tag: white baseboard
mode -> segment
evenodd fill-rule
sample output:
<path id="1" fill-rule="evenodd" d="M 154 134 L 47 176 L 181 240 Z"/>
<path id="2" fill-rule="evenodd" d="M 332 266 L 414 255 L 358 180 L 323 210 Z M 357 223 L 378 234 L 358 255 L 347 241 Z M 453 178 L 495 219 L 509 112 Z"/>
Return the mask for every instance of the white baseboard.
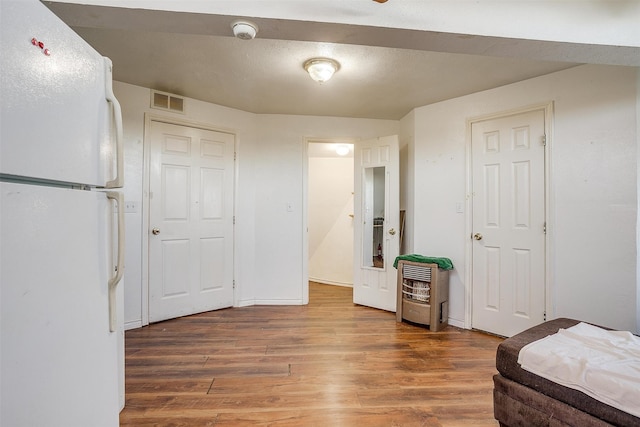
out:
<path id="1" fill-rule="evenodd" d="M 124 326 L 124 330 L 127 331 L 128 330 L 141 328 L 143 326 L 141 320 L 133 320 L 135 321 L 131 321 L 125 322 Z"/>
<path id="2" fill-rule="evenodd" d="M 244 307 L 251 306 L 255 305 L 255 300 L 251 299 L 247 299 L 249 300 L 240 300 L 233 306 L 236 307 Z"/>
<path id="3" fill-rule="evenodd" d="M 448 324 L 465 330 L 464 321 L 456 319 L 449 318 L 448 320 Z"/>
<path id="4" fill-rule="evenodd" d="M 303 301 L 300 299 L 294 299 L 274 300 L 266 299 L 264 300 L 259 299 L 255 300 L 255 305 L 303 305 Z"/>
<path id="5" fill-rule="evenodd" d="M 290 305 L 305 305 L 301 299 L 286 299 L 282 300 L 270 299 L 252 299 L 250 300 L 243 300 L 239 301 L 236 307 L 243 307 L 257 305 L 279 305 L 283 306 Z"/>
<path id="6" fill-rule="evenodd" d="M 353 287 L 353 284 L 349 283 L 341 282 L 334 282 L 329 280 L 318 278 L 309 277 L 309 281 L 317 282 L 318 283 L 337 286 L 348 287 Z"/>

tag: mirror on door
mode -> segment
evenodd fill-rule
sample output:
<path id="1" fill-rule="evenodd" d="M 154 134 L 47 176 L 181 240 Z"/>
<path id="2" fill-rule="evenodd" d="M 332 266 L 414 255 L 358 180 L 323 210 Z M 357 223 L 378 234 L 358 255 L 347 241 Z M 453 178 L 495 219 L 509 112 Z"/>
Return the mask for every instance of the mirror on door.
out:
<path id="1" fill-rule="evenodd" d="M 386 172 L 384 166 L 364 168 L 362 196 L 363 210 L 363 240 L 362 238 L 363 267 L 384 268 L 384 261 L 385 243 L 383 237 L 385 214 L 385 182 Z"/>

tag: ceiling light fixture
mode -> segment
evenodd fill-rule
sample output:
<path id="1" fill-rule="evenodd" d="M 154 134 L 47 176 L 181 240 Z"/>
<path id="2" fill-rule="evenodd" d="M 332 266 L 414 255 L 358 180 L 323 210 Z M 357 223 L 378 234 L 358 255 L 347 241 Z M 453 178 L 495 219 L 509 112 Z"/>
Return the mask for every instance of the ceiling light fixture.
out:
<path id="1" fill-rule="evenodd" d="M 256 35 L 258 31 L 257 25 L 253 23 L 248 21 L 243 21 L 241 20 L 232 22 L 231 27 L 233 31 L 235 37 L 244 40 L 249 40 L 253 39 Z"/>
<path id="2" fill-rule="evenodd" d="M 336 153 L 340 156 L 345 156 L 350 153 L 350 148 L 348 145 L 344 144 L 338 144 L 335 149 Z"/>
<path id="3" fill-rule="evenodd" d="M 335 72 L 339 70 L 340 64 L 336 61 L 332 59 L 326 58 L 313 58 L 306 61 L 303 65 L 304 69 L 308 72 L 311 78 L 315 81 L 321 83 L 328 81 L 332 77 Z"/>

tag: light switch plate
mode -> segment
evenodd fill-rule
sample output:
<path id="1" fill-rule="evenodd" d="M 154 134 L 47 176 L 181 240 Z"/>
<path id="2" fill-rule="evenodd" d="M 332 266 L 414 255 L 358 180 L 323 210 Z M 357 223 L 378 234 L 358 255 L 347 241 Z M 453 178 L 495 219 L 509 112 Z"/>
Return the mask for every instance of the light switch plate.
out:
<path id="1" fill-rule="evenodd" d="M 138 202 L 134 201 L 125 201 L 125 213 L 137 213 L 138 211 Z"/>

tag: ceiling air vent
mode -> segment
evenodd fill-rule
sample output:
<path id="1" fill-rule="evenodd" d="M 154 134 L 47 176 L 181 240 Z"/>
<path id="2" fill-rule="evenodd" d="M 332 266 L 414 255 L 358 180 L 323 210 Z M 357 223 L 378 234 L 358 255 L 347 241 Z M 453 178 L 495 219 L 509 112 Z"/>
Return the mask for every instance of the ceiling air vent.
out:
<path id="1" fill-rule="evenodd" d="M 152 91 L 151 94 L 151 108 L 159 109 L 173 112 L 184 113 L 184 98 L 164 92 Z"/>

